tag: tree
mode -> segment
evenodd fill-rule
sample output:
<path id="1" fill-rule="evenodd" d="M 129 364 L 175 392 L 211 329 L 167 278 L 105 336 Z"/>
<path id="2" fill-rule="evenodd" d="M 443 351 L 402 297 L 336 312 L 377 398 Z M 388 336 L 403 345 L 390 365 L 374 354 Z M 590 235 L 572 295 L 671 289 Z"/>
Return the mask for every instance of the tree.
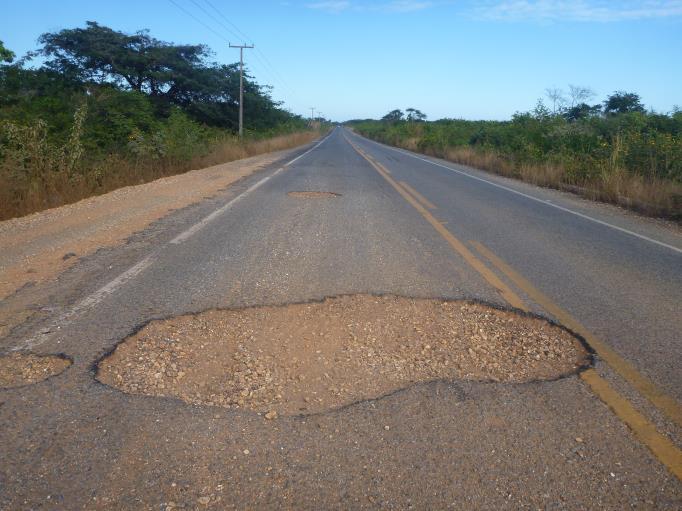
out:
<path id="1" fill-rule="evenodd" d="M 615 114 L 633 112 L 644 112 L 645 109 L 638 94 L 634 93 L 630 93 L 623 91 L 616 91 L 604 101 L 604 112 L 607 114 Z"/>
<path id="2" fill-rule="evenodd" d="M 131 35 L 116 31 L 95 22 L 87 22 L 86 28 L 66 29 L 56 33 L 45 33 L 38 39 L 43 48 L 36 53 L 47 58 L 45 67 L 83 82 L 112 83 L 120 87 L 146 93 L 154 97 L 161 97 L 174 104 L 185 105 L 195 100 L 218 99 L 227 100 L 225 69 L 215 65 L 207 65 L 207 59 L 211 54 L 205 45 L 175 45 L 154 39 L 147 31 L 139 31 Z"/>
<path id="3" fill-rule="evenodd" d="M 590 99 L 595 96 L 595 92 L 591 88 L 584 86 L 569 85 L 570 107 L 574 107 L 582 103 L 586 103 Z"/>
<path id="4" fill-rule="evenodd" d="M 564 116 L 567 120 L 572 121 L 577 121 L 577 120 L 595 116 L 600 114 L 601 110 L 601 105 L 598 104 L 591 106 L 586 103 L 581 103 L 577 105 L 568 109 L 564 112 Z"/>
<path id="5" fill-rule="evenodd" d="M 555 87 L 550 88 L 546 88 L 545 92 L 548 98 L 552 103 L 552 110 L 555 115 L 559 112 L 565 107 L 566 101 L 563 90 Z"/>
<path id="6" fill-rule="evenodd" d="M 32 55 L 45 57 L 44 69 L 89 89 L 105 86 L 113 86 L 120 90 L 143 93 L 152 101 L 157 114 L 166 117 L 178 106 L 195 120 L 214 126 L 236 130 L 239 90 L 239 64 L 220 65 L 210 61 L 212 54 L 205 45 L 177 45 L 155 39 L 145 30 L 128 34 L 88 21 L 84 28 L 67 29 L 42 35 L 39 40 L 43 47 Z M 266 129 L 292 120 L 294 116 L 272 100 L 269 88 L 258 85 L 246 71 L 244 78 L 244 100 L 248 113 L 246 120 L 246 129 Z"/>
<path id="7" fill-rule="evenodd" d="M 538 100 L 534 109 L 532 112 L 532 116 L 534 119 L 543 121 L 548 119 L 551 117 L 551 113 L 542 100 L 543 99 L 538 99 Z"/>
<path id="8" fill-rule="evenodd" d="M 419 122 L 425 120 L 427 116 L 420 111 L 420 110 L 412 108 L 408 108 L 406 109 L 407 115 L 407 120 L 411 122 L 415 121 Z"/>
<path id="9" fill-rule="evenodd" d="M 383 116 L 381 120 L 387 122 L 397 122 L 403 120 L 403 116 L 404 116 L 403 112 L 399 109 L 394 109 L 384 116 Z"/>
<path id="10" fill-rule="evenodd" d="M 5 62 L 10 63 L 14 60 L 15 54 L 11 51 L 9 49 L 5 48 L 3 43 L 0 39 L 0 62 Z"/>

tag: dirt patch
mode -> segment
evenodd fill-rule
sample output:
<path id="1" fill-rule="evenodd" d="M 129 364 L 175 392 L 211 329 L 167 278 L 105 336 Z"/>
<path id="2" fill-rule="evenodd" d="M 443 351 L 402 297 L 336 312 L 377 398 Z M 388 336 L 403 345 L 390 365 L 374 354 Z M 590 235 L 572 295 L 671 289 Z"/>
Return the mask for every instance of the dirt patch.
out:
<path id="1" fill-rule="evenodd" d="M 129 393 L 177 397 L 189 403 L 249 409 L 266 413 L 267 418 L 285 414 L 313 413 L 335 408 L 360 400 L 375 398 L 415 382 L 437 379 L 464 379 L 518 382 L 556 378 L 568 374 L 589 363 L 589 356 L 580 342 L 567 331 L 544 320 L 495 309 L 478 303 L 358 295 L 326 299 L 322 302 L 235 310 L 214 310 L 150 323 L 119 345 L 115 351 L 100 363 L 97 377 L 101 381 Z"/>
<path id="2" fill-rule="evenodd" d="M 15 353 L 0 357 L 0 388 L 6 388 L 17 387 L 29 384 L 37 383 L 62 372 L 71 365 L 71 361 L 64 357 L 55 355 L 43 356 L 25 353 Z"/>
<path id="3" fill-rule="evenodd" d="M 334 192 L 324 191 L 292 191 L 288 192 L 289 196 L 297 198 L 332 198 L 339 197 L 342 195 Z"/>

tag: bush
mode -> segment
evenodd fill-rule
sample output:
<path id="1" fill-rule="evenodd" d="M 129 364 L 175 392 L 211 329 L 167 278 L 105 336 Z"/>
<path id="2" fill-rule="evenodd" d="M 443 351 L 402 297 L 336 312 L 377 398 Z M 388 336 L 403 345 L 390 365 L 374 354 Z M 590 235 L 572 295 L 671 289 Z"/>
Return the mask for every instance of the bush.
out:
<path id="1" fill-rule="evenodd" d="M 559 114 L 553 115 L 540 103 L 533 111 L 515 114 L 511 121 L 471 121 L 448 119 L 431 122 L 413 123 L 402 121 L 359 121 L 353 124 L 359 133 L 382 142 L 469 164 L 477 164 L 486 169 L 549 186 L 569 185 L 586 189 L 588 195 L 624 204 L 649 213 L 681 218 L 680 198 L 682 194 L 682 114 L 677 110 L 669 115 L 644 112 L 634 107 L 622 107 L 626 111 L 599 115 L 590 114 L 576 118 Z"/>

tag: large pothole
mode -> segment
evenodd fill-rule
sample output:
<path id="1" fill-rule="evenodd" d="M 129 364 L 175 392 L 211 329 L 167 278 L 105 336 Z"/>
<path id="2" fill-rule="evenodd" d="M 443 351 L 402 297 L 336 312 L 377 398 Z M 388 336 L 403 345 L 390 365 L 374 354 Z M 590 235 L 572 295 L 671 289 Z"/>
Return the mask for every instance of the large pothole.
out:
<path id="1" fill-rule="evenodd" d="M 322 302 L 228 310 L 215 310 L 150 323 L 120 344 L 98 367 L 98 380 L 129 393 L 176 397 L 190 403 L 249 409 L 274 415 L 313 413 L 380 396 L 415 382 L 437 379 L 462 379 L 522 382 L 555 378 L 572 373 L 589 363 L 589 355 L 579 341 L 567 331 L 544 320 L 497 309 L 479 303 L 355 295 L 327 299 Z"/>
<path id="2" fill-rule="evenodd" d="M 34 354 L 20 352 L 0 357 L 0 388 L 11 388 L 36 383 L 58 374 L 62 372 L 71 365 L 72 361 L 65 357 L 57 355 L 42 356 Z"/>

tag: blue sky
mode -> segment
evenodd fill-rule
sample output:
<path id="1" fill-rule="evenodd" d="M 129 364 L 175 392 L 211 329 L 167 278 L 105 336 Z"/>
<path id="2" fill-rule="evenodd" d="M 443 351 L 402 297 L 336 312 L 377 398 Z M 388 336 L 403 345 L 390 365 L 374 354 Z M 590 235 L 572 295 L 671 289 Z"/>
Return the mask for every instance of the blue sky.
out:
<path id="1" fill-rule="evenodd" d="M 259 82 L 274 85 L 274 96 L 296 113 L 308 115 L 312 106 L 335 120 L 381 116 L 393 108 L 419 107 L 431 119 L 450 117 L 473 119 L 506 119 L 516 111 L 530 110 L 548 87 L 589 86 L 596 92 L 593 102 L 601 101 L 607 94 L 620 89 L 639 93 L 647 106 L 663 113 L 682 103 L 682 0 L 607 1 L 597 0 L 496 0 L 468 1 L 387 0 L 367 1 L 344 0 L 272 1 L 178 0 L 95 1 L 89 0 L 1 0 L 0 39 L 19 55 L 36 47 L 36 38 L 43 32 L 81 26 L 89 19 L 128 33 L 147 27 L 156 38 L 181 43 L 205 43 L 215 51 L 215 60 L 225 63 L 237 61 L 237 51 L 227 48 L 227 42 L 254 42 L 258 51 L 246 50 L 247 64 Z"/>

